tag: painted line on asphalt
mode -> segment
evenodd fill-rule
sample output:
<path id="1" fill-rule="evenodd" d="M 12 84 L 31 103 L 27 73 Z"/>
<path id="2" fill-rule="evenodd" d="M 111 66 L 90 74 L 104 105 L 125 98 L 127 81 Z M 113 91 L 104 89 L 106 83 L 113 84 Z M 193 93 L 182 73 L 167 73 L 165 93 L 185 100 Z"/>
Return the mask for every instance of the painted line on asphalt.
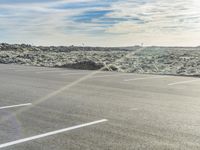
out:
<path id="1" fill-rule="evenodd" d="M 90 74 L 88 73 L 68 73 L 64 74 L 59 74 L 63 76 L 71 75 L 75 75 L 78 74 L 76 75 L 81 74 Z"/>
<path id="2" fill-rule="evenodd" d="M 194 80 L 190 80 L 178 82 L 176 82 L 168 84 L 169 86 L 182 84 L 191 83 L 196 81 L 200 81 L 200 79 L 196 79 Z"/>
<path id="3" fill-rule="evenodd" d="M 15 68 L 17 67 L 13 68 L 0 68 L 0 70 L 10 70 L 21 69 L 19 68 Z"/>
<path id="4" fill-rule="evenodd" d="M 133 111 L 137 111 L 139 109 L 137 108 L 132 108 L 129 110 Z"/>
<path id="5" fill-rule="evenodd" d="M 132 76 L 134 74 L 116 74 L 112 75 L 107 75 L 95 76 L 90 77 L 92 78 L 101 78 L 106 77 L 119 76 Z"/>
<path id="6" fill-rule="evenodd" d="M 125 82 L 130 81 L 142 80 L 155 79 L 166 78 L 166 76 L 164 77 L 148 77 L 140 78 L 126 79 L 124 80 Z"/>
<path id="7" fill-rule="evenodd" d="M 29 71 L 27 72 L 35 71 L 39 71 L 46 70 L 44 71 L 48 70 L 52 70 L 50 69 L 45 68 L 41 69 L 43 68 L 37 68 L 39 69 L 34 68 L 30 69 L 32 68 L 29 68 L 25 69 L 17 69 L 13 71 L 18 72 L 22 72 Z"/>
<path id="8" fill-rule="evenodd" d="M 23 104 L 13 105 L 0 107 L 0 110 L 9 108 L 13 108 L 27 106 L 32 105 L 32 103 L 27 103 Z"/>
<path id="9" fill-rule="evenodd" d="M 0 144 L 0 148 L 3 148 L 15 145 L 22 143 L 23 143 L 34 140 L 50 136 L 65 132 L 76 129 L 84 127 L 93 125 L 101 123 L 108 121 L 107 119 L 101 119 L 103 120 L 98 120 L 96 121 L 83 124 L 70 127 L 54 131 L 45 133 L 43 134 L 38 135 L 22 139 L 6 143 L 2 144 Z"/>
<path id="10" fill-rule="evenodd" d="M 49 70 L 45 71 L 42 71 L 34 72 L 38 74 L 49 73 L 56 73 L 65 72 L 69 72 L 71 70 Z"/>

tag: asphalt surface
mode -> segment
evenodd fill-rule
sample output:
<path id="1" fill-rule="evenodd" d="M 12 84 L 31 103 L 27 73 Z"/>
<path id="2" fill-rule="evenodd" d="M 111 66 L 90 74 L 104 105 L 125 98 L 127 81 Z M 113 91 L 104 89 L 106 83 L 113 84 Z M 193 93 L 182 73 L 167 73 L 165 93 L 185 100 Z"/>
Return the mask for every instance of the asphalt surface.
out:
<path id="1" fill-rule="evenodd" d="M 104 72 L 94 73 L 94 71 L 73 70 L 67 69 L 37 67 L 13 65 L 6 65 L 0 64 L 0 149 L 13 150 L 114 150 L 162 150 L 175 149 L 186 150 L 200 149 L 200 79 L 189 77 L 182 77 L 151 75 L 145 75 L 109 72 Z"/>

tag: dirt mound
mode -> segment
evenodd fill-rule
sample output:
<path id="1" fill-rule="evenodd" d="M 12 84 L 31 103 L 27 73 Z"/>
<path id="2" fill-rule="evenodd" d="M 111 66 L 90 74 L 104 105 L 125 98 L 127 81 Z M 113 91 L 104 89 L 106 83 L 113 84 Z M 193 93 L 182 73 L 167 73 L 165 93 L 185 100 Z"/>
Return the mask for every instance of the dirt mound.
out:
<path id="1" fill-rule="evenodd" d="M 58 67 L 71 68 L 76 69 L 91 70 L 96 70 L 100 69 L 104 67 L 104 65 L 100 63 L 96 63 L 90 60 L 86 61 L 83 61 L 69 64 L 65 64 L 61 66 Z"/>

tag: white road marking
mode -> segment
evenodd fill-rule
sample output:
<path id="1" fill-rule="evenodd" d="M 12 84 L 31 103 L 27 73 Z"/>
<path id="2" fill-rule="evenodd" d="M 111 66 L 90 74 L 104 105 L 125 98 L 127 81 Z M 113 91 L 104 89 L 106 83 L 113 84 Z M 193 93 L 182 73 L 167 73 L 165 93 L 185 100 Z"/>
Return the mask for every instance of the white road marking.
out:
<path id="1" fill-rule="evenodd" d="M 90 74 L 88 73 L 84 73 L 86 72 L 82 73 L 71 73 L 59 74 L 63 76 L 70 75 L 83 74 Z"/>
<path id="2" fill-rule="evenodd" d="M 95 76 L 91 76 L 91 78 L 99 78 L 106 77 L 119 76 L 124 76 L 131 75 L 132 76 L 134 74 L 115 74 L 111 75 L 107 75 Z"/>
<path id="3" fill-rule="evenodd" d="M 33 69 L 28 68 L 26 69 L 18 69 L 13 71 L 17 72 L 21 72 L 30 71 L 28 72 L 35 71 L 39 71 L 46 70 L 44 71 L 49 70 L 50 70 L 52 69 L 42 68 L 44 69 L 40 68 L 36 69 L 37 68 L 31 68 Z"/>
<path id="4" fill-rule="evenodd" d="M 14 67 L 16 68 L 0 68 L 0 70 L 14 70 L 19 68 Z"/>
<path id="5" fill-rule="evenodd" d="M 23 104 L 13 105 L 0 107 L 0 110 L 10 108 L 14 108 L 19 107 L 32 105 L 32 103 L 27 103 Z"/>
<path id="6" fill-rule="evenodd" d="M 26 142 L 34 140 L 41 138 L 43 138 L 49 136 L 55 135 L 60 133 L 65 132 L 76 129 L 84 127 L 89 126 L 96 124 L 97 124 L 108 121 L 107 119 L 101 119 L 103 120 L 98 120 L 96 121 L 83 124 L 70 127 L 54 131 L 45 133 L 43 134 L 38 135 L 22 139 L 6 143 L 2 144 L 0 144 L 0 148 L 4 148 L 7 147 L 14 145 L 15 145 Z"/>
<path id="7" fill-rule="evenodd" d="M 132 108 L 129 110 L 134 111 L 138 110 L 138 108 Z"/>
<path id="8" fill-rule="evenodd" d="M 68 71 L 69 72 L 71 70 L 48 70 L 46 71 L 39 71 L 35 73 L 39 74 L 46 73 L 51 73 L 51 72 L 53 73 L 56 72 L 54 73 L 59 72 L 57 73 L 62 72 L 67 72 Z"/>
<path id="9" fill-rule="evenodd" d="M 130 81 L 142 80 L 153 79 L 166 78 L 166 76 L 162 77 L 148 77 L 140 78 L 126 79 L 124 80 L 125 82 Z"/>
<path id="10" fill-rule="evenodd" d="M 196 79 L 194 80 L 188 80 L 186 81 L 176 82 L 168 84 L 169 86 L 181 84 L 189 83 L 197 81 L 200 81 L 200 79 Z"/>

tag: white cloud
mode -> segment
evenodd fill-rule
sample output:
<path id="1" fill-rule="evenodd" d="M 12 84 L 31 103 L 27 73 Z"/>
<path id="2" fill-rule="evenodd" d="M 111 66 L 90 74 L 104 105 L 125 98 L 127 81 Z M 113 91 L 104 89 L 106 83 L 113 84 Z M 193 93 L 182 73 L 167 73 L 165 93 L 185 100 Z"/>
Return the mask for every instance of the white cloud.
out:
<path id="1" fill-rule="evenodd" d="M 186 0 L 188 1 L 179 0 L 121 0 L 110 2 L 102 0 L 59 0 L 46 2 L 48 1 L 42 3 L 38 1 L 30 3 L 26 2 L 20 3 L 4 3 L 0 5 L 0 24 L 1 28 L 0 31 L 1 35 L 0 40 L 5 41 L 10 41 L 14 42 L 21 41 L 38 44 L 63 45 L 77 44 L 83 41 L 91 45 L 107 45 L 111 46 L 122 45 L 133 45 L 142 42 L 152 45 L 152 44 L 159 45 L 177 45 L 185 44 L 192 45 L 198 45 L 198 40 L 200 37 L 200 4 L 199 0 Z M 87 21 L 74 21 L 75 16 L 80 16 L 89 11 L 102 11 L 104 10 L 111 10 L 111 12 L 105 14 L 105 16 L 95 16 Z M 109 6 L 103 7 L 104 5 L 97 7 L 90 7 L 70 8 L 70 4 L 66 9 L 60 9 L 54 6 L 63 6 L 71 3 L 75 4 L 84 3 L 88 4 L 92 3 L 96 4 L 109 3 Z"/>

